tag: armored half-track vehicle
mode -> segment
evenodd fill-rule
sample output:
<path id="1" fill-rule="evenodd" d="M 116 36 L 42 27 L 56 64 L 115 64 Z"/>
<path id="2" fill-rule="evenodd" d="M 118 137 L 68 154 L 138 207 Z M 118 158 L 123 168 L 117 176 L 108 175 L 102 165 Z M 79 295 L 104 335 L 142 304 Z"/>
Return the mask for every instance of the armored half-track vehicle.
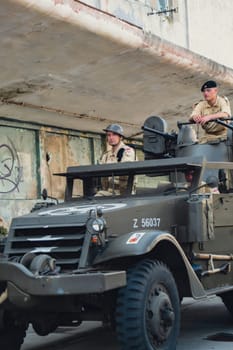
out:
<path id="1" fill-rule="evenodd" d="M 60 326 L 77 326 L 83 321 L 98 320 L 112 324 L 116 331 L 121 349 L 156 350 L 162 349 L 175 350 L 180 324 L 180 304 L 183 297 L 205 298 L 211 295 L 219 295 L 233 316 L 233 220 L 232 211 L 233 205 L 232 156 L 232 140 L 230 127 L 228 140 L 212 144 L 200 144 L 186 137 L 181 125 L 178 135 L 165 133 L 162 118 L 150 117 L 144 124 L 144 147 L 146 160 L 137 162 L 69 167 L 64 173 L 58 175 L 66 178 L 65 199 L 63 203 L 51 205 L 51 200 L 45 200 L 27 215 L 13 219 L 3 253 L 0 260 L 0 339 L 1 349 L 20 349 L 29 323 L 39 335 L 47 335 Z M 109 180 L 110 187 L 108 195 L 101 191 L 102 180 Z M 124 187 L 118 191 L 123 178 Z"/>

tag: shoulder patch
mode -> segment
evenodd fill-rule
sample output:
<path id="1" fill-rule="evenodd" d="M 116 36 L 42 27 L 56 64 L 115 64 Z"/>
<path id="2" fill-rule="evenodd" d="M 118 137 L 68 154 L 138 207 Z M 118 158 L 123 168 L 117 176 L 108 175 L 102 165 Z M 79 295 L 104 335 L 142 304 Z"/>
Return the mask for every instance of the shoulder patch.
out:
<path id="1" fill-rule="evenodd" d="M 132 148 L 128 146 L 126 148 L 125 146 L 125 151 L 132 151 Z"/>
<path id="2" fill-rule="evenodd" d="M 133 149 L 130 147 L 126 147 L 125 150 L 125 154 L 127 155 L 131 155 L 133 153 Z"/>

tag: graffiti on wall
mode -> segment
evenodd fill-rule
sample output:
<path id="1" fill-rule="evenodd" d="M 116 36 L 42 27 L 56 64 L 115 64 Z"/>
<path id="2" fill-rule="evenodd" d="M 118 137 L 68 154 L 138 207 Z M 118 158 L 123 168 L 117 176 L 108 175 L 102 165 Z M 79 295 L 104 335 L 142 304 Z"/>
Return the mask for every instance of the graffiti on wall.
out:
<path id="1" fill-rule="evenodd" d="M 0 193 L 10 193 L 14 191 L 19 191 L 19 183 L 22 182 L 22 168 L 18 154 L 16 149 L 13 143 L 10 138 L 7 138 L 7 142 L 0 144 Z"/>

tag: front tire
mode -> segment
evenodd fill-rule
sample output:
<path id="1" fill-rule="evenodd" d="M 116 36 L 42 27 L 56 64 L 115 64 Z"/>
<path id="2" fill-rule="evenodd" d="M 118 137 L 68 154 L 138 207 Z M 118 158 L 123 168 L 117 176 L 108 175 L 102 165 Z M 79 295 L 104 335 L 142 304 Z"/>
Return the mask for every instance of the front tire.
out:
<path id="1" fill-rule="evenodd" d="M 179 331 L 180 321 L 180 302 L 176 284 L 172 274 L 166 266 L 162 263 L 149 260 L 144 260 L 128 271 L 127 278 L 127 286 L 119 290 L 116 311 L 116 323 L 117 334 L 122 350 L 172 350 L 176 349 L 176 343 Z"/>
<path id="2" fill-rule="evenodd" d="M 25 323 L 18 323 L 17 320 L 13 320 L 13 318 L 3 310 L 0 310 L 0 347 L 1 349 L 12 350 L 19 350 L 24 341 L 24 339 L 26 335 L 26 331 L 28 327 L 29 326 Z"/>

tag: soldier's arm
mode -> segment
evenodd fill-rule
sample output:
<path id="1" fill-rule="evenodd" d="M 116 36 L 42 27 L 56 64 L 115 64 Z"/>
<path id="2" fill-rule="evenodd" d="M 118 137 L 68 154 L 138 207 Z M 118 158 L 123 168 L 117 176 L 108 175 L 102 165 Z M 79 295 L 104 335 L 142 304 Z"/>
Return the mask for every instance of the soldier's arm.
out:
<path id="1" fill-rule="evenodd" d="M 220 108 L 221 110 L 219 112 L 211 114 L 204 116 L 202 116 L 199 122 L 202 126 L 203 125 L 208 122 L 211 121 L 221 118 L 227 118 L 231 116 L 230 104 L 229 103 L 228 99 L 224 97 L 222 97 L 220 101 Z"/>
<path id="2" fill-rule="evenodd" d="M 207 122 L 215 120 L 221 118 L 225 118 L 229 117 L 229 114 L 225 112 L 218 112 L 216 113 L 204 116 L 201 117 L 200 122 L 201 125 L 205 124 Z"/>
<path id="3" fill-rule="evenodd" d="M 196 122 L 198 117 L 202 116 L 202 103 L 200 102 L 196 104 L 195 105 L 189 119 L 189 121 L 193 121 Z"/>

